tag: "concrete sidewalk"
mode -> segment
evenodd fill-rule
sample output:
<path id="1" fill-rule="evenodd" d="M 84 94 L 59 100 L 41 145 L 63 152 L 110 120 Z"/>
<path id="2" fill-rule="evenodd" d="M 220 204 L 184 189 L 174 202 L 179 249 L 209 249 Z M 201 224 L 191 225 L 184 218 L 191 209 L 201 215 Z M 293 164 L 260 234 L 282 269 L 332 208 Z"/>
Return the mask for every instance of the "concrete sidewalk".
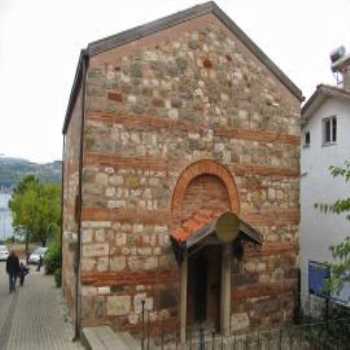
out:
<path id="1" fill-rule="evenodd" d="M 5 271 L 5 264 L 0 262 L 0 350 L 80 350 L 84 348 L 78 343 L 72 343 L 73 331 L 71 323 L 68 321 L 64 311 L 64 306 L 60 290 L 54 287 L 53 277 L 44 275 L 35 271 L 35 267 L 33 265 L 23 288 L 17 287 L 16 293 L 9 294 L 8 289 L 8 280 Z"/>

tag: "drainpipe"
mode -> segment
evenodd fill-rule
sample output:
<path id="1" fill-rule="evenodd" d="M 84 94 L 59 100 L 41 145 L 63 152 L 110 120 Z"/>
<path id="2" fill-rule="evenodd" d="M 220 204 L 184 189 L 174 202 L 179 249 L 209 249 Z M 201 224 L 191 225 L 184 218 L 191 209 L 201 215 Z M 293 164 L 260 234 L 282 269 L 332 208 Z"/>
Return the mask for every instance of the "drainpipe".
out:
<path id="1" fill-rule="evenodd" d="M 66 137 L 64 133 L 63 135 L 63 146 L 62 153 L 61 174 L 61 201 L 60 205 L 61 207 L 60 228 L 60 251 L 61 271 L 61 281 L 63 281 L 63 236 L 64 232 L 63 225 L 64 212 L 63 214 L 64 208 L 64 167 L 65 143 Z"/>
<path id="2" fill-rule="evenodd" d="M 74 340 L 80 339 L 81 321 L 81 299 L 80 286 L 81 288 L 80 277 L 81 243 L 82 242 L 81 238 L 82 200 L 82 173 L 83 167 L 84 145 L 85 109 L 85 90 L 86 76 L 88 64 L 88 54 L 87 50 L 82 50 L 81 53 L 82 74 L 81 79 L 81 91 L 82 95 L 81 110 L 82 120 L 81 124 L 80 143 L 79 166 L 79 177 L 78 194 L 76 204 L 78 213 L 77 217 L 78 221 L 78 227 L 77 231 L 78 235 L 77 240 L 77 253 L 75 262 L 76 282 L 76 293 L 75 297 L 76 302 L 75 323 L 75 333 Z"/>

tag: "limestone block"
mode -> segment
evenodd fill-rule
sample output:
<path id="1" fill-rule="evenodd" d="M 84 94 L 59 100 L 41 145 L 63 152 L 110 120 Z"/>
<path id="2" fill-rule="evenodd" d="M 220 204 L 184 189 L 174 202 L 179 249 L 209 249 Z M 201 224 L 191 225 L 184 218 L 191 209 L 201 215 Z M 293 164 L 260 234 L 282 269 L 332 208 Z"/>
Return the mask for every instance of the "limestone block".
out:
<path id="1" fill-rule="evenodd" d="M 128 319 L 130 324 L 136 325 L 138 323 L 139 319 L 139 315 L 135 313 L 130 313 Z"/>
<path id="2" fill-rule="evenodd" d="M 122 185 L 124 182 L 124 180 L 122 176 L 118 175 L 114 175 L 109 178 L 109 182 L 111 185 L 118 186 Z"/>
<path id="3" fill-rule="evenodd" d="M 107 206 L 109 208 L 118 208 L 125 207 L 126 203 L 124 200 L 116 200 L 118 201 L 111 200 L 113 201 L 108 201 Z"/>
<path id="4" fill-rule="evenodd" d="M 113 230 L 118 231 L 120 230 L 121 226 L 122 225 L 118 222 L 114 223 L 112 226 Z"/>
<path id="5" fill-rule="evenodd" d="M 86 272 L 90 272 L 94 270 L 96 265 L 96 261 L 95 259 L 83 258 L 82 257 L 81 263 L 81 267 L 82 271 Z"/>
<path id="6" fill-rule="evenodd" d="M 117 257 L 111 258 L 110 263 L 110 267 L 111 271 L 121 271 L 125 269 L 126 265 L 126 260 L 125 256 L 121 256 Z"/>
<path id="7" fill-rule="evenodd" d="M 127 247 L 123 247 L 121 251 L 123 255 L 129 255 L 130 253 L 130 249 Z M 129 266 L 130 268 L 130 265 Z"/>
<path id="8" fill-rule="evenodd" d="M 114 172 L 114 169 L 111 167 L 107 167 L 104 169 L 106 173 L 111 174 L 115 173 Z"/>
<path id="9" fill-rule="evenodd" d="M 224 151 L 225 147 L 226 146 L 222 143 L 215 143 L 214 146 L 214 152 L 218 152 L 217 153 Z"/>
<path id="10" fill-rule="evenodd" d="M 152 199 L 152 192 L 150 188 L 146 188 L 148 189 L 145 189 L 143 194 L 143 198 L 148 199 Z"/>
<path id="11" fill-rule="evenodd" d="M 90 286 L 82 286 L 81 291 L 82 296 L 96 296 L 98 293 L 98 289 L 96 287 Z"/>
<path id="12" fill-rule="evenodd" d="M 145 258 L 144 261 L 143 265 L 143 269 L 148 270 L 153 270 L 157 268 L 158 266 L 158 258 L 153 256 L 151 257 Z"/>
<path id="13" fill-rule="evenodd" d="M 127 244 L 127 237 L 126 233 L 117 233 L 115 239 L 116 245 L 119 246 L 123 246 Z"/>
<path id="14" fill-rule="evenodd" d="M 275 200 L 276 196 L 276 191 L 274 189 L 270 188 L 268 190 L 268 199 L 271 200 Z"/>
<path id="15" fill-rule="evenodd" d="M 112 225 L 110 221 L 83 221 L 82 223 L 82 227 L 85 228 L 108 228 Z"/>
<path id="16" fill-rule="evenodd" d="M 82 232 L 82 242 L 85 243 L 90 243 L 92 241 L 93 235 L 93 230 L 89 229 L 83 229 Z"/>
<path id="17" fill-rule="evenodd" d="M 106 295 L 111 293 L 111 291 L 110 286 L 104 286 L 102 287 L 98 287 L 97 290 L 98 294 L 101 295 Z"/>
<path id="18" fill-rule="evenodd" d="M 245 270 L 248 272 L 255 272 L 256 270 L 256 264 L 253 262 L 249 262 L 245 264 Z"/>
<path id="19" fill-rule="evenodd" d="M 134 143 L 138 143 L 137 144 L 141 142 L 139 134 L 135 132 L 134 132 L 132 133 L 131 134 L 131 139 Z"/>
<path id="20" fill-rule="evenodd" d="M 98 229 L 100 230 L 96 230 L 95 235 L 95 240 L 98 242 L 104 242 L 106 240 L 106 236 L 105 231 L 104 229 Z"/>
<path id="21" fill-rule="evenodd" d="M 96 243 L 94 244 L 84 244 L 83 247 L 83 257 L 92 257 L 107 256 L 109 251 L 109 247 L 108 243 Z"/>
<path id="22" fill-rule="evenodd" d="M 134 175 L 128 175 L 130 176 L 126 177 L 126 184 L 125 184 L 128 188 L 135 189 L 139 187 L 140 185 L 140 180 L 138 176 Z"/>
<path id="23" fill-rule="evenodd" d="M 130 256 L 127 261 L 129 269 L 132 271 L 138 271 L 143 270 L 143 259 L 139 257 L 135 256 Z"/>
<path id="24" fill-rule="evenodd" d="M 107 186 L 108 184 L 108 175 L 104 173 L 98 173 L 96 176 L 96 183 L 103 186 Z"/>
<path id="25" fill-rule="evenodd" d="M 97 261 L 97 270 L 100 272 L 104 272 L 108 271 L 108 258 L 106 257 L 102 257 L 104 258 L 99 258 Z"/>
<path id="26" fill-rule="evenodd" d="M 157 224 L 154 228 L 154 232 L 160 234 L 169 232 L 168 231 L 168 227 L 166 226 L 159 226 Z"/>
<path id="27" fill-rule="evenodd" d="M 161 249 L 160 247 L 155 247 L 153 250 L 153 254 L 156 255 L 161 255 L 162 250 Z"/>
<path id="28" fill-rule="evenodd" d="M 279 190 L 277 192 L 277 199 L 279 200 L 283 200 L 284 194 L 283 196 L 283 191 Z"/>
<path id="29" fill-rule="evenodd" d="M 258 272 L 262 272 L 266 271 L 266 263 L 262 262 L 259 262 L 256 267 L 256 271 Z"/>
<path id="30" fill-rule="evenodd" d="M 144 228 L 143 224 L 134 224 L 133 227 L 133 232 L 136 233 L 141 233 L 143 232 Z"/>
<path id="31" fill-rule="evenodd" d="M 269 275 L 267 274 L 263 274 L 259 275 L 259 283 L 267 283 L 271 282 L 271 279 Z"/>
<path id="32" fill-rule="evenodd" d="M 130 312 L 131 304 L 131 296 L 127 295 L 123 296 L 111 296 L 107 297 L 107 315 L 110 316 L 119 316 L 126 315 Z"/>
<path id="33" fill-rule="evenodd" d="M 243 330 L 249 328 L 250 324 L 250 321 L 247 313 L 236 313 L 231 315 L 231 330 L 234 332 Z"/>
<path id="34" fill-rule="evenodd" d="M 169 110 L 168 114 L 170 119 L 175 120 L 177 120 L 179 116 L 179 114 L 178 109 L 174 108 L 173 108 Z"/>
<path id="35" fill-rule="evenodd" d="M 114 187 L 109 187 L 107 188 L 105 193 L 107 197 L 112 197 L 114 196 L 116 191 Z"/>
<path id="36" fill-rule="evenodd" d="M 118 187 L 116 192 L 116 196 L 119 200 L 120 199 L 123 197 L 124 192 L 122 188 Z"/>
<path id="37" fill-rule="evenodd" d="M 140 314 L 142 311 L 142 301 L 144 300 L 146 302 L 147 297 L 146 293 L 138 293 L 140 294 L 136 294 L 134 297 L 133 303 L 134 311 L 136 314 Z"/>
<path id="38" fill-rule="evenodd" d="M 133 301 L 134 307 L 134 311 L 136 314 L 140 314 L 142 311 L 142 301 L 145 301 L 145 310 L 149 311 L 153 310 L 153 308 L 154 302 L 152 297 L 147 297 L 146 293 L 139 293 L 134 296 L 134 303 Z"/>
<path id="39" fill-rule="evenodd" d="M 84 193 L 89 194 L 99 194 L 103 193 L 103 186 L 99 184 L 93 183 L 84 183 L 84 188 L 83 186 L 84 192 Z"/>
<path id="40" fill-rule="evenodd" d="M 158 235 L 159 245 L 162 247 L 168 247 L 170 244 L 170 239 L 168 235 L 164 234 L 160 234 Z"/>
<path id="41" fill-rule="evenodd" d="M 148 256 L 152 254 L 152 248 L 148 247 L 142 247 L 137 249 L 137 253 L 142 256 Z"/>
<path id="42" fill-rule="evenodd" d="M 157 178 L 151 178 L 149 181 L 149 185 L 155 187 L 159 186 L 160 182 L 161 181 Z"/>
<path id="43" fill-rule="evenodd" d="M 128 98 L 127 97 L 129 103 L 135 104 L 136 102 L 136 96 L 132 95 L 129 95 Z"/>
<path id="44" fill-rule="evenodd" d="M 224 93 L 222 93 L 220 94 L 221 100 L 226 102 L 229 101 L 229 96 L 226 94 Z"/>

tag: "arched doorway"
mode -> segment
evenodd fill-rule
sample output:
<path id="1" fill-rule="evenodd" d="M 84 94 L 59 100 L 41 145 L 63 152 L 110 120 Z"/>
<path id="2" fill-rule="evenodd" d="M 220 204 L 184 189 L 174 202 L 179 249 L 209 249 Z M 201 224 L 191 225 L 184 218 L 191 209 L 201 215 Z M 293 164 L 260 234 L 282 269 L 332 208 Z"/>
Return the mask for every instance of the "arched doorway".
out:
<path id="1" fill-rule="evenodd" d="M 225 333 L 224 329 L 228 327 L 230 311 L 230 298 L 228 293 L 230 289 L 231 277 L 230 258 L 223 258 L 229 254 L 224 254 L 223 245 L 218 245 L 216 240 L 214 245 L 208 244 L 194 251 L 192 255 L 186 255 L 181 264 L 181 308 L 180 312 L 181 322 L 181 339 L 185 339 L 186 327 L 196 325 L 200 325 L 213 329 L 220 330 Z M 233 177 L 229 170 L 217 162 L 210 160 L 203 160 L 192 164 L 182 172 L 174 189 L 172 201 L 172 209 L 173 223 L 175 227 L 188 223 L 194 227 L 205 226 L 205 219 L 211 220 L 225 212 L 233 212 L 238 214 L 240 209 L 238 191 Z M 200 222 L 202 217 L 204 221 Z"/>

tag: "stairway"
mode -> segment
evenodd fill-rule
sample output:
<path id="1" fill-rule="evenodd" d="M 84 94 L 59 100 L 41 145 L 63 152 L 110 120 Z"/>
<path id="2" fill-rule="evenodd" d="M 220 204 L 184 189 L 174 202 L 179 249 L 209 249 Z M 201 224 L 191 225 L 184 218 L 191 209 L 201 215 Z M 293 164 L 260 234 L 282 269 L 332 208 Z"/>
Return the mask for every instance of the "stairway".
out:
<path id="1" fill-rule="evenodd" d="M 131 336 L 129 333 L 125 332 L 115 333 L 110 327 L 106 326 L 99 326 L 97 327 L 89 327 L 83 328 L 82 333 L 82 342 L 87 350 L 110 350 L 114 349 L 123 350 L 141 350 L 140 342 Z"/>

